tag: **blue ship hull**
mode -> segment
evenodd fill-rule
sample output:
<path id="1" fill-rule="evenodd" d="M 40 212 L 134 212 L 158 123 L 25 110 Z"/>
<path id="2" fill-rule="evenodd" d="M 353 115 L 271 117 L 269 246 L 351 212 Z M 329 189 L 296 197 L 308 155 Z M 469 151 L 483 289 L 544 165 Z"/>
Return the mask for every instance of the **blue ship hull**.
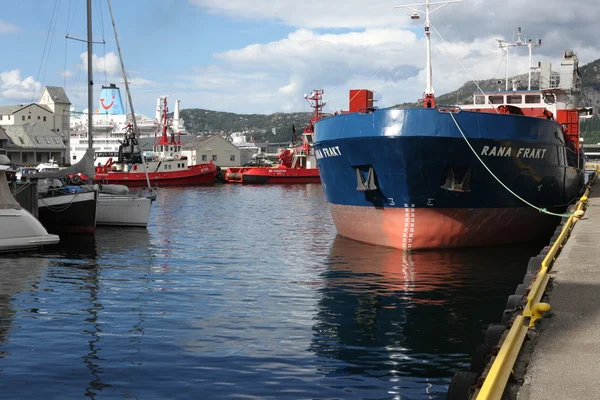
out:
<path id="1" fill-rule="evenodd" d="M 339 234 L 369 243 L 405 249 L 490 245 L 543 239 L 556 225 L 556 219 L 526 205 L 495 180 L 473 153 L 450 114 L 436 109 L 379 109 L 369 113 L 348 113 L 325 118 L 316 123 L 314 147 L 323 187 Z M 552 120 L 516 115 L 459 111 L 454 117 L 473 148 L 493 173 L 515 193 L 534 205 L 553 211 L 563 211 L 581 192 L 584 182 L 583 160 L 577 154 L 568 149 L 560 126 Z"/>

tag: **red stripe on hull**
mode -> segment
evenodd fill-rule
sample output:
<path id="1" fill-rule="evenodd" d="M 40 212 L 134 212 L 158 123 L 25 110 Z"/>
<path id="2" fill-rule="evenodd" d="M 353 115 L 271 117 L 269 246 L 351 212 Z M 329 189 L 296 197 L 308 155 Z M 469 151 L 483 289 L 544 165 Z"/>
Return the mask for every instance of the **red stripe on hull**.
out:
<path id="1" fill-rule="evenodd" d="M 270 167 L 243 167 L 241 168 L 228 168 L 224 176 L 226 181 L 232 183 L 259 184 L 283 184 L 306 183 L 319 183 L 321 182 L 318 168 L 312 168 L 308 169 L 302 168 Z"/>
<path id="2" fill-rule="evenodd" d="M 340 235 L 362 242 L 405 250 L 429 249 L 494 245 L 540 241 L 546 239 L 558 223 L 557 218 L 548 216 L 530 208 L 492 208 L 458 209 L 392 208 L 383 209 L 329 204 L 337 231 Z"/>
<path id="3" fill-rule="evenodd" d="M 216 168 L 214 167 L 207 171 L 202 171 L 198 168 L 190 167 L 189 169 L 169 172 L 152 172 L 147 174 L 150 181 L 151 186 L 168 186 L 191 185 L 209 185 L 214 183 L 216 178 Z M 120 184 L 134 187 L 147 185 L 146 175 L 144 173 L 111 172 L 107 173 L 97 173 L 94 180 L 96 183 L 113 184 Z"/>
<path id="4" fill-rule="evenodd" d="M 94 226 L 65 226 L 60 229 L 59 233 L 64 234 L 94 234 L 96 229 Z"/>

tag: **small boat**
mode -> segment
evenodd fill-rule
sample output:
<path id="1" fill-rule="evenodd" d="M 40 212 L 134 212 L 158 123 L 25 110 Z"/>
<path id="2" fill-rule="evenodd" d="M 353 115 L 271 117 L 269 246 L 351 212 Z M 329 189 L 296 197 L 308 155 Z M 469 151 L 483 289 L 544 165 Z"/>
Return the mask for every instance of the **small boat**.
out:
<path id="1" fill-rule="evenodd" d="M 152 203 L 157 196 L 152 191 L 147 170 L 144 172 L 145 182 L 148 186 L 149 194 L 140 193 L 137 195 L 130 194 L 128 186 L 110 184 L 106 185 L 97 185 L 99 189 L 97 212 L 97 225 L 102 226 L 110 226 L 147 227 Z M 109 11 L 112 23 L 128 100 L 131 110 L 132 124 L 128 124 L 133 140 L 140 132 L 136 116 L 120 47 L 113 14 L 109 1 Z M 175 114 L 179 115 L 178 105 Z M 175 119 L 179 122 L 179 117 Z M 90 130 L 90 135 L 93 135 Z"/>
<path id="2" fill-rule="evenodd" d="M 8 159 L 5 155 L 0 155 L 0 252 L 10 252 L 35 249 L 41 248 L 42 246 L 55 244 L 59 242 L 59 237 L 53 234 L 49 234 L 42 224 L 32 215 L 29 212 L 22 208 L 12 195 L 8 185 L 5 171 L 9 168 L 4 161 Z"/>
<path id="3" fill-rule="evenodd" d="M 39 195 L 38 204 L 38 210 L 39 220 L 49 232 L 59 234 L 91 234 L 95 233 L 98 192 L 95 187 L 63 185 L 61 181 L 57 179 L 44 179 L 38 181 L 38 191 Z"/>
<path id="4" fill-rule="evenodd" d="M 95 182 L 102 184 L 118 184 L 132 187 L 139 186 L 147 186 L 149 181 L 150 186 L 209 185 L 214 183 L 217 175 L 217 167 L 213 162 L 189 166 L 187 157 L 182 155 L 182 145 L 179 133 L 176 137 L 173 131 L 168 135 L 169 127 L 167 101 L 165 96 L 161 125 L 161 137 L 153 144 L 153 151 L 141 152 L 132 124 L 127 124 L 124 140 L 119 149 L 119 157 L 116 162 L 111 158 L 103 165 L 98 165 L 96 169 Z"/>
<path id="5" fill-rule="evenodd" d="M 35 168 L 38 172 L 42 172 L 57 171 L 61 168 L 59 166 L 52 157 L 51 157 L 47 163 L 41 163 Z"/>
<path id="6" fill-rule="evenodd" d="M 311 96 L 305 95 L 306 99 L 314 110 L 310 120 L 305 126 L 299 144 L 297 139 L 295 127 L 293 125 L 292 143 L 290 148 L 281 150 L 278 156 L 279 164 L 275 166 L 255 166 L 233 167 L 226 169 L 224 176 L 224 180 L 231 183 L 262 184 L 320 183 L 320 175 L 316 163 L 315 153 L 312 147 L 314 130 L 314 124 L 323 117 L 322 108 L 326 103 L 322 102 L 323 89 L 312 91 Z"/>
<path id="7" fill-rule="evenodd" d="M 153 200 L 152 196 L 130 194 L 128 186 L 120 185 L 100 185 L 100 190 L 98 198 L 97 215 L 96 226 L 116 226 L 143 227 L 147 226 Z"/>

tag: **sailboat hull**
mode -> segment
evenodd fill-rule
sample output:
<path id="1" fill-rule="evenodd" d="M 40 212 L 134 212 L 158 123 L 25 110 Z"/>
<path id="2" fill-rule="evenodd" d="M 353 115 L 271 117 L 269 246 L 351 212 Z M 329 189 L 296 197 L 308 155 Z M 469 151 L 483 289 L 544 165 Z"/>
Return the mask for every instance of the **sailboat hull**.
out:
<path id="1" fill-rule="evenodd" d="M 97 191 L 91 191 L 80 193 L 70 194 L 52 197 L 40 198 L 38 201 L 38 206 L 39 220 L 48 232 L 56 234 L 75 233 L 81 233 L 92 234 L 95 232 L 97 207 Z"/>
<path id="2" fill-rule="evenodd" d="M 149 219 L 152 201 L 150 198 L 130 195 L 117 195 L 100 193 L 98 198 L 97 221 L 97 226 L 119 226 L 146 227 Z"/>

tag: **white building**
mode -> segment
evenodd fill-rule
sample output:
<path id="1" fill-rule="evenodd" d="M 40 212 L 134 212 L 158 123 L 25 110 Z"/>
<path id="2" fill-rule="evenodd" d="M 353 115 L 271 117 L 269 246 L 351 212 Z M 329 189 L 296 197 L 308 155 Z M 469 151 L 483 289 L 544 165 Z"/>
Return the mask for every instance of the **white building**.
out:
<path id="1" fill-rule="evenodd" d="M 10 137 L 12 132 L 17 132 L 12 144 L 18 146 L 25 145 L 20 140 L 14 141 L 18 136 L 24 137 L 33 137 L 32 141 L 27 149 L 38 147 L 46 149 L 49 143 L 37 143 L 35 137 L 48 137 L 52 147 L 51 152 L 58 152 L 62 151 L 61 158 L 55 161 L 62 162 L 63 155 L 65 160 L 69 160 L 70 137 L 70 102 L 63 88 L 46 85 L 37 103 L 10 105 L 0 105 L 0 126 L 7 128 L 7 133 Z M 25 155 L 25 160 L 11 160 L 18 163 L 28 163 L 36 160 L 29 160 L 28 155 Z M 60 146 L 55 146 L 55 136 L 60 139 Z M 36 154 L 31 156 L 35 159 L 40 158 Z M 28 128 L 18 129 L 12 129 L 26 126 Z M 56 134 L 47 133 L 49 131 Z"/>

